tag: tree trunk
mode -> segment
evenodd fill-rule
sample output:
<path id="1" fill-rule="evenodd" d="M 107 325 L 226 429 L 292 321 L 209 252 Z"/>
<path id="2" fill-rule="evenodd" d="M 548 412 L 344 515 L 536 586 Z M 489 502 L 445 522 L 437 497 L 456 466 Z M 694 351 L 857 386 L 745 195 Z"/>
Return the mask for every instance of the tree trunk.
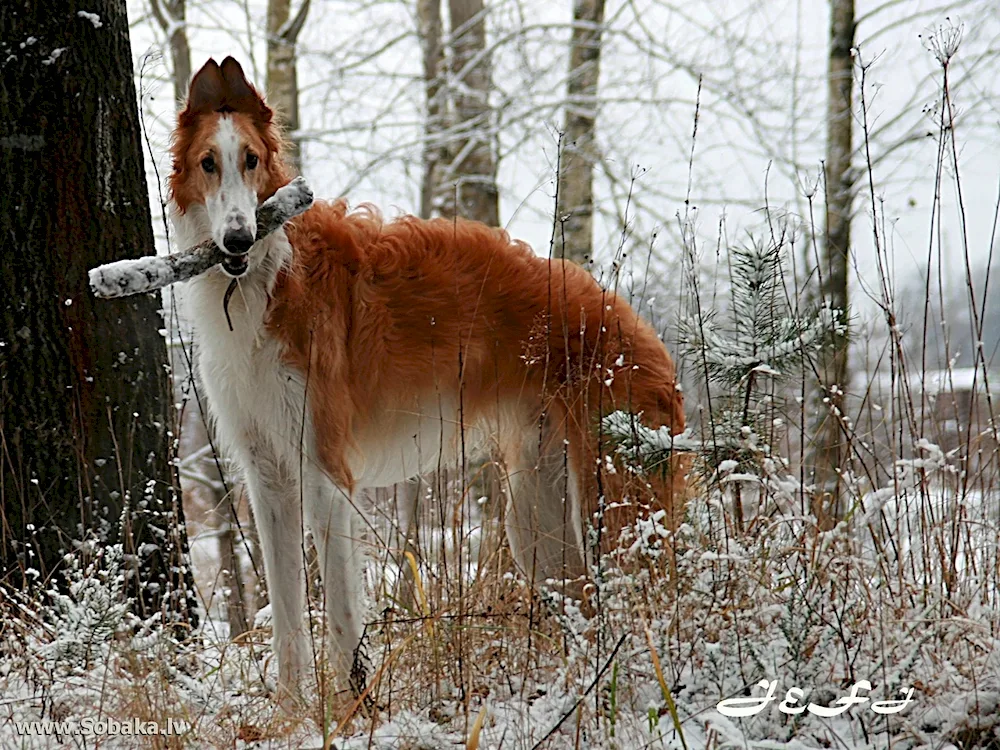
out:
<path id="1" fill-rule="evenodd" d="M 241 562 L 237 551 L 242 545 L 239 528 L 239 520 L 236 515 L 234 503 L 228 500 L 219 508 L 221 517 L 219 543 L 220 566 L 223 572 L 223 579 L 225 587 L 227 621 L 229 625 L 229 638 L 233 639 L 247 631 L 249 625 Z"/>
<path id="2" fill-rule="evenodd" d="M 0 83 L 0 147 L 3 151 L 0 211 L 3 257 L 0 328 L 0 435 L 3 451 L 0 461 L 0 576 L 7 584 L 20 585 L 29 567 L 48 577 L 81 539 L 103 544 L 121 539 L 133 568 L 127 574 L 144 612 L 164 609 L 172 616 L 193 617 L 183 520 L 172 464 L 172 407 L 159 294 L 98 301 L 88 290 L 87 270 L 94 265 L 154 251 L 125 5 L 114 0 L 8 0 L 0 5 L 0 27 L 11 44 L 0 43 L 3 62 Z"/>
<path id="3" fill-rule="evenodd" d="M 556 233 L 555 254 L 585 265 L 593 256 L 593 168 L 598 158 L 596 138 L 597 98 L 605 0 L 574 0 L 573 21 L 561 166 L 558 182 L 558 198 L 556 214 L 560 223 Z"/>
<path id="4" fill-rule="evenodd" d="M 301 140 L 297 133 L 300 127 L 299 117 L 296 43 L 309 11 L 310 0 L 303 0 L 296 17 L 291 18 L 291 0 L 269 0 L 267 19 L 268 38 L 267 51 L 267 82 L 266 87 L 269 105 L 278 110 L 287 133 L 290 147 L 285 155 L 295 174 L 301 174 Z"/>
<path id="5" fill-rule="evenodd" d="M 427 219 L 433 215 L 435 195 L 439 193 L 438 186 L 441 180 L 442 156 L 441 132 L 444 125 L 441 79 L 443 59 L 441 9 L 441 0 L 417 0 L 418 34 L 422 49 L 426 115 L 424 125 L 424 136 L 422 153 L 423 169 L 420 198 L 420 217 Z"/>
<path id="6" fill-rule="evenodd" d="M 448 218 L 458 216 L 483 222 L 492 226 L 499 226 L 499 206 L 489 96 L 491 85 L 491 58 L 486 48 L 485 10 L 483 0 L 449 0 L 453 80 L 455 87 L 452 91 L 453 101 L 452 135 L 449 139 L 448 163 L 438 187 L 437 203 L 440 214 Z"/>
<path id="7" fill-rule="evenodd" d="M 161 29 L 168 37 L 172 67 L 175 108 L 181 108 L 185 103 L 192 73 L 191 68 L 190 51 L 186 29 L 186 0 L 151 0 L 152 11 Z"/>
<path id="8" fill-rule="evenodd" d="M 831 0 L 831 13 L 828 82 L 825 239 L 821 291 L 824 303 L 846 314 L 848 303 L 848 276 L 853 193 L 852 153 L 853 93 L 854 0 Z M 840 422 L 844 407 L 843 394 L 849 381 L 848 336 L 840 336 L 821 368 L 820 396 L 812 459 L 815 487 L 814 512 L 823 527 L 831 527 L 843 517 L 841 472 L 848 458 L 848 444 Z"/>

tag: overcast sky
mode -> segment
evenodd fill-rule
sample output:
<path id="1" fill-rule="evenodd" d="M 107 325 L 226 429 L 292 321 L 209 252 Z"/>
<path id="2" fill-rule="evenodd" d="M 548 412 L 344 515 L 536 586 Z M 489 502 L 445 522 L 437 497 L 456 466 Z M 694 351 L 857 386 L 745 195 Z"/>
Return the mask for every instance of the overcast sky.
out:
<path id="1" fill-rule="evenodd" d="M 608 2 L 599 117 L 603 164 L 595 181 L 597 202 L 604 214 L 595 225 L 595 245 L 608 258 L 619 242 L 628 189 L 632 189 L 630 232 L 640 247 L 656 232 L 657 271 L 664 274 L 678 257 L 677 217 L 684 209 L 699 75 L 704 79 L 691 185 L 694 222 L 708 262 L 712 262 L 722 215 L 730 242 L 762 228 L 765 197 L 777 216 L 786 211 L 808 228 L 808 194 L 820 172 L 825 136 L 827 3 L 819 0 L 730 0 L 696 3 L 637 0 Z M 937 147 L 932 109 L 940 99 L 940 66 L 925 48 L 927 37 L 946 23 L 964 26 L 964 40 L 953 69 L 962 183 L 971 256 L 981 264 L 989 251 L 1000 176 L 1000 20 L 991 3 L 918 0 L 858 1 L 861 59 L 872 62 L 865 86 L 880 226 L 884 220 L 891 260 L 900 275 L 927 263 Z M 421 113 L 420 59 L 410 3 L 315 0 L 300 41 L 301 128 L 308 136 L 303 171 L 321 197 L 345 194 L 352 203 L 371 201 L 390 214 L 417 210 Z M 570 1 L 504 0 L 489 5 L 499 116 L 501 216 L 511 233 L 547 253 L 551 229 L 556 135 L 562 118 L 557 105 L 564 84 Z M 190 37 L 194 70 L 210 56 L 236 55 L 259 85 L 264 85 L 264 3 L 257 0 L 189 0 Z M 162 180 L 167 173 L 166 138 L 172 124 L 171 91 L 163 61 L 150 60 L 144 78 L 144 110 Z M 858 275 L 853 281 L 855 302 L 863 306 L 862 286 L 876 287 L 870 193 L 859 193 L 853 239 Z M 942 192 L 945 265 L 956 277 L 961 268 L 961 230 L 952 169 L 947 169 Z M 128 0 L 137 71 L 147 53 L 159 49 L 164 36 L 143 20 L 147 0 Z M 816 230 L 822 229 L 822 188 L 815 197 Z M 854 142 L 864 144 L 859 121 Z M 152 165 L 148 164 L 153 195 L 156 189 Z"/>

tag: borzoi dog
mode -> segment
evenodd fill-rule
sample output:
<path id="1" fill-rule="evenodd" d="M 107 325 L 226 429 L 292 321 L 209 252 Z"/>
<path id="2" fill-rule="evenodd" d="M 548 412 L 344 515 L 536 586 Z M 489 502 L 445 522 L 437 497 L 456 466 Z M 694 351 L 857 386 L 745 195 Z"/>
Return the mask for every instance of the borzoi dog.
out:
<path id="1" fill-rule="evenodd" d="M 541 258 L 502 230 L 472 221 L 402 217 L 386 222 L 372 206 L 349 211 L 344 201 L 319 202 L 284 228 L 256 242 L 255 208 L 291 179 L 282 157 L 283 141 L 270 109 L 231 56 L 220 65 L 211 59 L 194 77 L 172 141 L 171 212 L 180 245 L 187 247 L 211 238 L 229 254 L 227 261 L 189 282 L 185 297 L 196 332 L 197 366 L 222 448 L 241 468 L 256 518 L 270 596 L 280 691 L 294 696 L 311 660 L 307 627 L 303 529 L 309 527 L 317 551 L 325 602 L 331 665 L 347 677 L 363 632 L 361 551 L 351 532 L 354 498 L 363 489 L 387 486 L 433 469 L 472 429 L 495 453 L 504 478 L 506 532 L 515 562 L 530 580 L 585 581 L 594 554 L 603 551 L 584 532 L 595 520 L 609 543 L 640 507 L 665 508 L 674 525 L 682 512 L 680 472 L 645 478 L 637 490 L 603 457 L 599 417 L 620 408 L 640 415 L 645 424 L 679 433 L 684 427 L 683 405 L 671 357 L 651 327 L 621 298 L 599 286 L 587 271 L 572 263 Z M 239 282 L 224 312 L 223 298 L 233 278 Z"/>

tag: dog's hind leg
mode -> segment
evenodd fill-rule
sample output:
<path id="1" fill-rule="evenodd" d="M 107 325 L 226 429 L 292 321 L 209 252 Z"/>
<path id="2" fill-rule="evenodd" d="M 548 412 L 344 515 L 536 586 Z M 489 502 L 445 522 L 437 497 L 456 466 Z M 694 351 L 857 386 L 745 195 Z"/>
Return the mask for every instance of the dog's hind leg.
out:
<path id="1" fill-rule="evenodd" d="M 307 524 L 311 530 L 319 561 L 330 646 L 329 661 L 339 679 L 347 678 L 352 690 L 357 693 L 364 688 L 364 654 L 358 654 L 363 632 L 363 610 L 362 587 L 364 572 L 364 550 L 359 534 L 360 519 L 351 497 L 317 468 L 308 469 L 308 489 L 305 506 Z"/>
<path id="2" fill-rule="evenodd" d="M 566 452 L 566 420 L 562 413 L 552 413 L 543 417 L 540 424 L 511 435 L 502 444 L 509 497 L 505 519 L 507 535 L 515 561 L 532 583 L 543 583 L 550 578 L 569 582 L 565 590 L 576 598 L 581 598 L 587 567 L 580 508 L 579 483 L 573 457 Z"/>

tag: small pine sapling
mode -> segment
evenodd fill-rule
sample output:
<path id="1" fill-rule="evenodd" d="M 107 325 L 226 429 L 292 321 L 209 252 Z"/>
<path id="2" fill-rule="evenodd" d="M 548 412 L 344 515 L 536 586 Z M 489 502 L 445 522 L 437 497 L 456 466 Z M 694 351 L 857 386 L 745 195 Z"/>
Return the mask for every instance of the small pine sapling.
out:
<path id="1" fill-rule="evenodd" d="M 161 612 L 156 612 L 147 618 L 140 618 L 134 611 L 136 602 L 126 593 L 127 557 L 121 543 L 96 548 L 94 558 L 84 566 L 77 554 L 68 554 L 65 559 L 66 591 L 54 588 L 48 591 L 51 604 L 42 610 L 51 639 L 39 648 L 39 655 L 54 666 L 70 669 L 88 669 L 108 659 L 115 641 L 122 640 L 128 645 L 124 650 L 137 655 L 149 655 L 168 638 L 169 633 L 162 627 Z"/>
<path id="2" fill-rule="evenodd" d="M 783 242 L 753 242 L 730 250 L 731 274 L 729 311 L 699 309 L 679 321 L 680 353 L 695 363 L 694 370 L 706 383 L 711 407 L 700 439 L 690 431 L 672 437 L 666 429 L 653 430 L 640 425 L 639 416 L 620 411 L 606 417 L 602 426 L 619 453 L 635 470 L 648 471 L 665 463 L 676 450 L 695 453 L 704 474 L 720 484 L 735 487 L 734 510 L 737 528 L 744 526 L 741 485 L 769 483 L 772 487 L 788 493 L 788 483 L 777 481 L 786 462 L 773 457 L 771 447 L 784 422 L 779 416 L 782 386 L 845 329 L 841 313 L 826 306 L 801 310 L 789 299 L 784 282 Z"/>

